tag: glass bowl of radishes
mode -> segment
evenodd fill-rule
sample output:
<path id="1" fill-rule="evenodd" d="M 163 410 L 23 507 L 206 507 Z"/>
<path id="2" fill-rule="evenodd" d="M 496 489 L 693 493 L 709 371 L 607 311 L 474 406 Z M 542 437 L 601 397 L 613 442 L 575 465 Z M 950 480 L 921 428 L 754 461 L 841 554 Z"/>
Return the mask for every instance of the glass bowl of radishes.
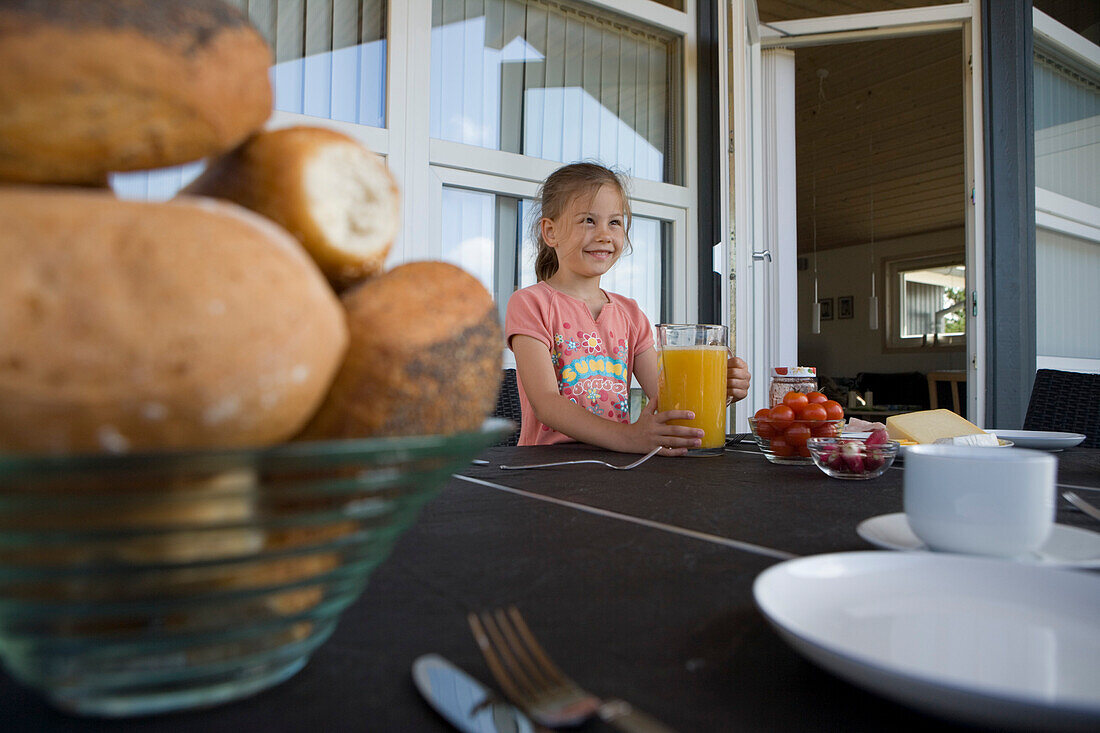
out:
<path id="1" fill-rule="evenodd" d="M 875 430 L 865 437 L 832 437 L 810 438 L 807 443 L 813 461 L 824 473 L 833 478 L 853 480 L 863 480 L 875 478 L 883 474 L 893 462 L 899 450 L 899 443 L 889 439 L 885 430 Z"/>

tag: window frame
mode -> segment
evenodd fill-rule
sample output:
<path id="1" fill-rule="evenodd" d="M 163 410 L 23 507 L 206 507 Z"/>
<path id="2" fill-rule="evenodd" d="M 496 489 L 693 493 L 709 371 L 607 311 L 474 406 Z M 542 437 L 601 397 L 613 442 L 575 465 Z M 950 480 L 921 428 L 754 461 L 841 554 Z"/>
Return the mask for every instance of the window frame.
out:
<path id="1" fill-rule="evenodd" d="M 965 252 L 961 250 L 940 250 L 915 257 L 909 256 L 888 257 L 881 261 L 881 275 L 884 286 L 884 307 L 885 313 L 883 335 L 884 353 L 912 353 L 916 352 L 941 353 L 967 350 L 967 333 L 936 336 L 930 344 L 922 337 L 904 337 L 900 335 L 901 301 L 900 277 L 904 272 L 956 264 L 965 265 Z M 967 312 L 968 328 L 971 321 L 971 310 L 968 303 Z"/>

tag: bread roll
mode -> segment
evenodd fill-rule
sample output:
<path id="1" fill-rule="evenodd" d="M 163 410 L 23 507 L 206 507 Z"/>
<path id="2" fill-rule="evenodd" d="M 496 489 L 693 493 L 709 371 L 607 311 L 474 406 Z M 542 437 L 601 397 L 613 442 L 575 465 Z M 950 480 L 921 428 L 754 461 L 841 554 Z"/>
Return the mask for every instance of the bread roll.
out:
<path id="1" fill-rule="evenodd" d="M 451 433 L 478 429 L 495 405 L 501 378 L 502 334 L 492 298 L 476 278 L 455 266 L 441 262 L 412 262 L 370 279 L 341 297 L 347 310 L 350 339 L 347 356 L 323 405 L 302 435 L 306 439 Z"/>
<path id="2" fill-rule="evenodd" d="M 314 127 L 293 127 L 258 133 L 234 151 L 210 163 L 205 172 L 187 187 L 184 192 L 228 199 L 271 218 L 297 237 L 338 291 L 381 270 L 399 227 L 399 196 L 397 186 L 384 161 L 354 139 L 330 129 Z"/>
<path id="3" fill-rule="evenodd" d="M 321 401 L 341 361 L 348 340 L 345 319 L 338 300 L 298 243 L 271 221 L 231 204 L 196 197 L 169 203 L 121 202 L 107 193 L 58 188 L 0 187 L 0 354 L 0 450 L 58 453 L 263 445 L 282 441 L 298 432 Z"/>
<path id="4" fill-rule="evenodd" d="M 272 59 L 268 45 L 243 14 L 218 0 L 38 0 L 0 4 L 0 161 L 0 179 L 15 182 L 95 184 L 111 171 L 139 170 L 179 164 L 228 151 L 261 126 L 272 110 L 272 93 L 267 71 Z"/>

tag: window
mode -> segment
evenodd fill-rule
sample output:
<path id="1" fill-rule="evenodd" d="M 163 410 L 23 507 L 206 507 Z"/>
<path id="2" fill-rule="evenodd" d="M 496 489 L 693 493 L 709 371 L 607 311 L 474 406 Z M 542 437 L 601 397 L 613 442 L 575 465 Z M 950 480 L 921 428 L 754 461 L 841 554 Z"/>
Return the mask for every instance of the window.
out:
<path id="1" fill-rule="evenodd" d="M 525 155 L 561 163 L 592 158 L 614 164 L 635 178 L 678 182 L 677 150 L 671 132 L 675 115 L 678 44 L 674 36 L 590 10 L 542 0 L 432 0 L 431 137 Z"/>
<path id="2" fill-rule="evenodd" d="M 229 0 L 230 4 L 245 12 L 272 47 L 276 61 L 271 70 L 276 110 L 377 127 L 384 126 L 386 67 L 386 0 Z"/>
<path id="3" fill-rule="evenodd" d="M 638 301 L 653 321 L 690 318 L 695 184 L 683 179 L 696 150 L 684 146 L 685 98 L 693 98 L 694 79 L 686 73 L 685 52 L 694 42 L 694 3 L 684 0 L 495 0 L 229 0 L 246 14 L 273 47 L 274 110 L 268 128 L 301 124 L 333 127 L 359 140 L 386 159 L 402 190 L 402 227 L 387 264 L 426 259 L 449 260 L 475 275 L 495 297 L 502 316 L 511 292 L 533 281 L 533 259 L 523 250 L 531 204 L 540 181 L 562 163 L 594 158 L 631 176 L 633 254 L 625 256 L 601 284 Z M 176 168 L 112 176 L 112 185 L 121 197 L 168 200 L 203 170 L 203 161 Z"/>
<path id="4" fill-rule="evenodd" d="M 1034 80 L 1036 241 L 1036 350 L 1038 367 L 1076 371 L 1100 371 L 1100 333 L 1095 326 L 1095 315 L 1100 307 L 1096 283 L 1100 281 L 1100 47 L 1036 9 L 1033 14 L 1035 35 Z"/>
<path id="5" fill-rule="evenodd" d="M 270 71 L 276 112 L 306 118 L 286 120 L 310 124 L 312 117 L 373 127 L 384 127 L 386 64 L 386 0 L 325 0 L 319 3 L 300 0 L 227 0 L 229 4 L 244 12 L 272 48 L 275 62 Z M 205 163 L 198 161 L 173 168 L 111 175 L 111 186 L 119 197 L 146 200 L 168 200 L 201 173 Z"/>
<path id="6" fill-rule="evenodd" d="M 630 251 L 623 254 L 615 265 L 601 280 L 601 286 L 606 290 L 634 298 L 645 314 L 654 322 L 670 321 L 669 304 L 666 294 L 663 274 L 667 269 L 670 229 L 670 225 L 657 219 L 645 217 L 633 214 L 629 236 L 631 245 Z M 534 267 L 537 244 L 528 236 L 524 236 L 518 287 L 526 287 L 536 282 Z M 530 212 L 534 207 L 534 201 L 523 201 L 525 212 Z M 526 235 L 531 231 L 527 226 L 523 231 Z"/>
<path id="7" fill-rule="evenodd" d="M 965 267 L 962 252 L 901 259 L 886 260 L 884 264 L 887 302 L 887 347 L 901 349 L 913 348 L 924 349 L 965 346 L 967 308 Z"/>
<path id="8" fill-rule="evenodd" d="M 1033 70 L 1035 106 L 1035 177 L 1036 187 L 1075 199 L 1094 207 L 1100 207 L 1100 83 L 1040 52 L 1036 54 Z"/>
<path id="9" fill-rule="evenodd" d="M 1100 357 L 1100 330 L 1097 326 L 1097 315 L 1100 311 L 1100 243 L 1040 228 L 1037 233 L 1036 273 L 1037 283 L 1037 322 L 1042 325 L 1037 329 L 1037 353 L 1050 357 L 1078 359 L 1095 359 Z"/>
<path id="10" fill-rule="evenodd" d="M 534 284 L 535 245 L 529 238 L 536 185 L 561 163 L 593 159 L 626 173 L 633 182 L 632 254 L 625 255 L 601 282 L 605 288 L 635 299 L 654 322 L 672 317 L 671 275 L 678 221 L 683 223 L 687 208 L 673 209 L 683 199 L 681 142 L 677 132 L 682 126 L 682 34 L 617 14 L 604 2 L 581 3 L 552 0 L 431 0 L 430 94 L 427 126 L 432 143 L 429 160 L 442 203 L 442 219 L 434 228 L 441 241 L 440 256 L 475 273 L 495 296 L 502 318 L 512 291 Z"/>
<path id="11" fill-rule="evenodd" d="M 442 258 L 465 269 L 479 279 L 496 300 L 500 317 L 503 322 L 508 298 L 516 288 L 516 253 L 519 247 L 520 200 L 513 197 L 443 186 L 443 207 Z"/>
<path id="12" fill-rule="evenodd" d="M 508 298 L 516 289 L 533 285 L 536 281 L 534 265 L 538 246 L 530 237 L 533 216 L 538 211 L 534 201 L 447 186 L 443 186 L 443 219 L 447 224 L 442 233 L 442 259 L 462 267 L 479 279 L 497 300 L 499 315 L 503 319 Z M 658 219 L 633 215 L 630 233 L 631 251 L 624 254 L 600 283 L 604 289 L 633 297 L 652 321 L 668 320 L 669 304 L 663 274 L 667 268 L 670 233 L 670 226 Z"/>

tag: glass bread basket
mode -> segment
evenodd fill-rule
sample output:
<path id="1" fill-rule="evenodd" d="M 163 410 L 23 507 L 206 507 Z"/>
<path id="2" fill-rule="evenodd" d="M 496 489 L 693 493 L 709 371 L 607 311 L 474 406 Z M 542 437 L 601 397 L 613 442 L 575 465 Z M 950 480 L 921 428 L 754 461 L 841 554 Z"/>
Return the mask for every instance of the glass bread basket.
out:
<path id="1" fill-rule="evenodd" d="M 360 596 L 373 569 L 384 560 L 393 544 L 452 473 L 513 429 L 506 420 L 487 420 L 480 431 L 453 435 L 290 443 L 258 450 L 224 450 L 60 457 L 0 455 L 0 661 L 14 678 L 46 695 L 57 707 L 80 714 L 119 717 L 212 705 L 255 693 L 293 676 L 333 631 L 343 610 Z"/>

